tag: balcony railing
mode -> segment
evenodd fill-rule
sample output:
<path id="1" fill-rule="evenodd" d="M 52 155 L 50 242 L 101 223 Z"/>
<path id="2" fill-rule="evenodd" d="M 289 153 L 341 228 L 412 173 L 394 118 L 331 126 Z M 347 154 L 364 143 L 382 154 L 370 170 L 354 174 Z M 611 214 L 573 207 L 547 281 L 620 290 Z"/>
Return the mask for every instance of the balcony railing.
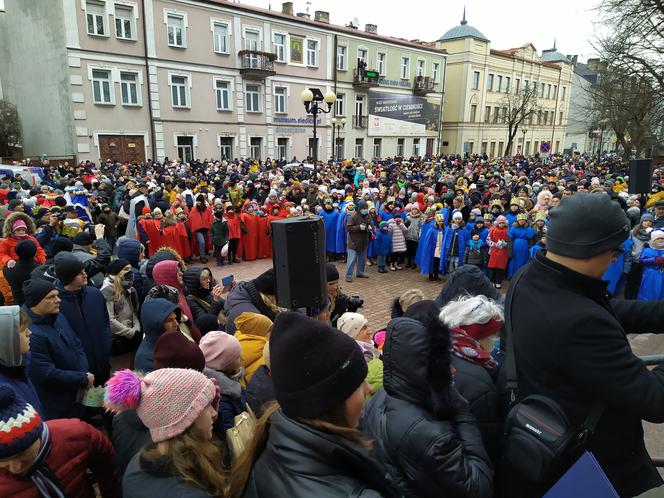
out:
<path id="1" fill-rule="evenodd" d="M 245 78 L 252 79 L 265 79 L 266 77 L 276 75 L 276 71 L 274 71 L 274 62 L 276 59 L 276 54 L 272 53 L 253 50 L 242 50 L 237 53 L 240 59 L 240 72 Z"/>
<path id="2" fill-rule="evenodd" d="M 380 75 L 378 71 L 366 69 L 366 64 L 358 60 L 358 65 L 355 69 L 353 75 L 353 86 L 360 88 L 368 88 L 378 86 L 379 84 Z"/>
<path id="3" fill-rule="evenodd" d="M 434 82 L 431 77 L 425 76 L 416 76 L 414 81 L 413 92 L 416 94 L 425 94 L 434 91 Z"/>
<path id="4" fill-rule="evenodd" d="M 363 129 L 367 127 L 368 120 L 368 116 L 360 115 L 353 115 L 352 118 L 352 124 L 353 128 Z"/>

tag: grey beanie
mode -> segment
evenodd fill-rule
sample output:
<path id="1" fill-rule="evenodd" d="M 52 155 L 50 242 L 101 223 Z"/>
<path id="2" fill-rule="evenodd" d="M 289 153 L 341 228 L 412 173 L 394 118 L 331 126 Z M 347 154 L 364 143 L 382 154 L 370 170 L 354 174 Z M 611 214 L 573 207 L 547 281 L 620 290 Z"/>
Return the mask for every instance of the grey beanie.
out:
<path id="1" fill-rule="evenodd" d="M 630 225 L 625 213 L 617 202 L 612 201 L 605 193 L 580 194 L 569 196 L 564 196 L 559 206 L 549 210 L 549 224 L 547 234 L 547 250 L 558 255 L 581 259 L 591 258 L 607 251 L 615 249 L 628 238 Z M 579 222 L 579 216 L 583 216 L 584 223 Z"/>

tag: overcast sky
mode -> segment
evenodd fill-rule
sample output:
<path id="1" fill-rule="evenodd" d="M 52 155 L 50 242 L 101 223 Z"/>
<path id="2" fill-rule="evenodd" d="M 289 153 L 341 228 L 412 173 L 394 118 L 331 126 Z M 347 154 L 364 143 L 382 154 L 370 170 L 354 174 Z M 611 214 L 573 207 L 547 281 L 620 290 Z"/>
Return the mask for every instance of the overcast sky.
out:
<path id="1" fill-rule="evenodd" d="M 600 0 L 557 0 L 553 1 L 535 0 L 437 0 L 312 0 L 309 9 L 312 17 L 315 10 L 328 11 L 333 24 L 346 25 L 356 16 L 362 29 L 366 23 L 376 24 L 381 34 L 409 39 L 417 38 L 429 41 L 436 40 L 461 21 L 464 5 L 466 6 L 468 23 L 484 34 L 490 41 L 493 49 L 505 49 L 520 46 L 531 41 L 540 54 L 543 49 L 551 48 L 556 37 L 558 50 L 565 54 L 579 54 L 579 61 L 585 61 L 594 54 L 590 41 L 593 36 L 593 21 L 597 19 L 597 13 L 594 8 Z M 267 8 L 271 4 L 272 10 L 281 10 L 281 0 L 240 0 L 241 3 Z M 306 11 L 307 4 L 306 0 L 294 0 L 295 13 Z"/>

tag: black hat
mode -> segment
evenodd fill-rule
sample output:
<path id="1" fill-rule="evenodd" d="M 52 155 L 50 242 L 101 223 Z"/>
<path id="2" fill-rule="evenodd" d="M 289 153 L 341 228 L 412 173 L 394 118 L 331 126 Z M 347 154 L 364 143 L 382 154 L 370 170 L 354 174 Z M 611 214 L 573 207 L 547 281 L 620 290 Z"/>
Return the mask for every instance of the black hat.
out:
<path id="1" fill-rule="evenodd" d="M 39 219 L 43 217 L 44 215 L 49 214 L 49 210 L 46 208 L 42 208 L 44 207 L 40 208 L 39 208 L 36 214 L 36 219 Z"/>
<path id="2" fill-rule="evenodd" d="M 54 239 L 52 243 L 52 252 L 53 256 L 54 256 L 61 252 L 71 252 L 73 249 L 73 243 L 70 238 L 64 237 L 59 237 Z"/>
<path id="3" fill-rule="evenodd" d="M 15 246 L 15 251 L 20 260 L 30 261 L 36 255 L 37 249 L 37 245 L 31 240 L 27 239 L 20 242 Z"/>
<path id="4" fill-rule="evenodd" d="M 283 312 L 276 316 L 270 338 L 271 373 L 277 400 L 286 416 L 293 417 L 318 418 L 338 406 L 352 394 L 364 381 L 368 372 L 367 365 L 360 348 L 354 340 L 340 331 L 302 314 L 293 312 Z"/>
<path id="5" fill-rule="evenodd" d="M 106 268 L 106 275 L 118 275 L 120 271 L 121 271 L 127 266 L 131 266 L 130 262 L 125 259 L 120 258 L 110 262 Z"/>
<path id="6" fill-rule="evenodd" d="M 39 278 L 33 278 L 23 282 L 24 304 L 28 307 L 33 307 L 39 304 L 51 291 L 55 290 L 55 286 L 49 281 Z"/>
<path id="7" fill-rule="evenodd" d="M 257 277 L 253 280 L 255 286 L 258 291 L 264 294 L 271 295 L 276 295 L 276 281 L 274 273 L 274 269 L 270 268 L 262 274 Z"/>
<path id="8" fill-rule="evenodd" d="M 13 211 L 17 206 L 22 204 L 22 200 L 18 199 L 13 199 L 8 202 L 8 209 L 9 211 Z"/>
<path id="9" fill-rule="evenodd" d="M 63 207 L 63 212 L 67 213 L 68 212 L 76 212 L 76 208 L 74 206 L 70 205 L 67 205 Z"/>
<path id="10" fill-rule="evenodd" d="M 617 248 L 629 235 L 629 222 L 624 212 L 618 203 L 613 201 L 605 193 L 595 193 L 591 194 L 578 194 L 564 197 L 559 205 L 549 211 L 550 222 L 547 232 L 547 248 L 551 253 L 579 259 L 587 259 Z M 579 224 L 579 218 L 582 214 L 584 222 Z"/>
<path id="11" fill-rule="evenodd" d="M 87 230 L 77 233 L 73 238 L 73 243 L 80 246 L 84 246 L 91 245 L 92 243 L 92 238 L 90 234 Z"/>
<path id="12" fill-rule="evenodd" d="M 328 283 L 339 280 L 339 273 L 335 265 L 331 263 L 327 263 L 326 266 L 326 275 L 327 283 Z"/>
<path id="13" fill-rule="evenodd" d="M 84 263 L 71 253 L 67 252 L 59 252 L 54 259 L 54 264 L 56 276 L 60 281 L 62 285 L 68 285 L 84 268 Z"/>
<path id="14" fill-rule="evenodd" d="M 212 331 L 216 331 L 220 330 L 220 326 L 217 315 L 210 313 L 206 313 L 198 317 L 195 321 L 196 326 L 199 330 L 202 336 Z"/>
<path id="15" fill-rule="evenodd" d="M 660 200 L 655 203 L 655 208 L 664 208 L 664 200 Z"/>

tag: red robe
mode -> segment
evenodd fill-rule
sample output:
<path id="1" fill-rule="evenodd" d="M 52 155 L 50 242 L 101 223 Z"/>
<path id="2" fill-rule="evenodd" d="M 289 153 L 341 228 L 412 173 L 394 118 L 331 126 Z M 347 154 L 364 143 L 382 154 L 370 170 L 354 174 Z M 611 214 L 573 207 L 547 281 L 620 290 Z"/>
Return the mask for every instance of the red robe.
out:
<path id="1" fill-rule="evenodd" d="M 189 245 L 188 238 L 185 247 L 183 247 L 180 234 L 182 222 L 177 224 L 163 227 L 162 232 L 162 242 L 161 246 L 169 247 L 175 250 L 183 259 L 189 257 L 184 253 L 188 251 Z"/>
<path id="2" fill-rule="evenodd" d="M 213 220 L 213 215 L 211 207 L 207 206 L 205 210 L 200 212 L 195 205 L 189 212 L 189 227 L 192 233 L 191 242 L 191 248 L 192 254 L 199 254 L 197 238 L 196 239 L 195 232 L 202 229 L 205 237 L 207 251 L 212 250 L 212 244 L 209 238 L 209 230 Z"/>
<path id="3" fill-rule="evenodd" d="M 495 247 L 491 247 L 489 261 L 487 267 L 506 270 L 508 263 L 507 245 L 501 249 Z M 488 238 L 494 243 L 498 242 L 500 240 L 508 241 L 508 229 L 504 228 L 492 227 L 489 232 Z"/>
<path id="4" fill-rule="evenodd" d="M 267 221 L 267 228 L 268 228 L 267 232 L 269 233 L 268 238 L 268 244 L 270 248 L 270 257 L 272 257 L 272 234 L 271 223 L 274 221 L 284 219 L 287 217 L 284 215 L 280 214 L 276 216 L 270 215 L 266 217 Z"/>
<path id="5" fill-rule="evenodd" d="M 265 216 L 263 217 L 258 217 L 258 258 L 272 258 L 272 252 L 271 239 L 267 232 L 269 228 L 269 217 Z"/>
<path id="6" fill-rule="evenodd" d="M 152 257 L 163 244 L 162 240 L 161 225 L 161 220 L 147 219 L 140 219 L 138 224 L 148 237 L 148 243 L 147 247 L 148 257 Z"/>
<path id="7" fill-rule="evenodd" d="M 252 261 L 258 258 L 259 238 L 259 220 L 258 216 L 245 212 L 240 215 L 240 220 L 245 225 L 247 233 L 242 235 L 241 241 L 243 260 L 248 261 Z"/>

